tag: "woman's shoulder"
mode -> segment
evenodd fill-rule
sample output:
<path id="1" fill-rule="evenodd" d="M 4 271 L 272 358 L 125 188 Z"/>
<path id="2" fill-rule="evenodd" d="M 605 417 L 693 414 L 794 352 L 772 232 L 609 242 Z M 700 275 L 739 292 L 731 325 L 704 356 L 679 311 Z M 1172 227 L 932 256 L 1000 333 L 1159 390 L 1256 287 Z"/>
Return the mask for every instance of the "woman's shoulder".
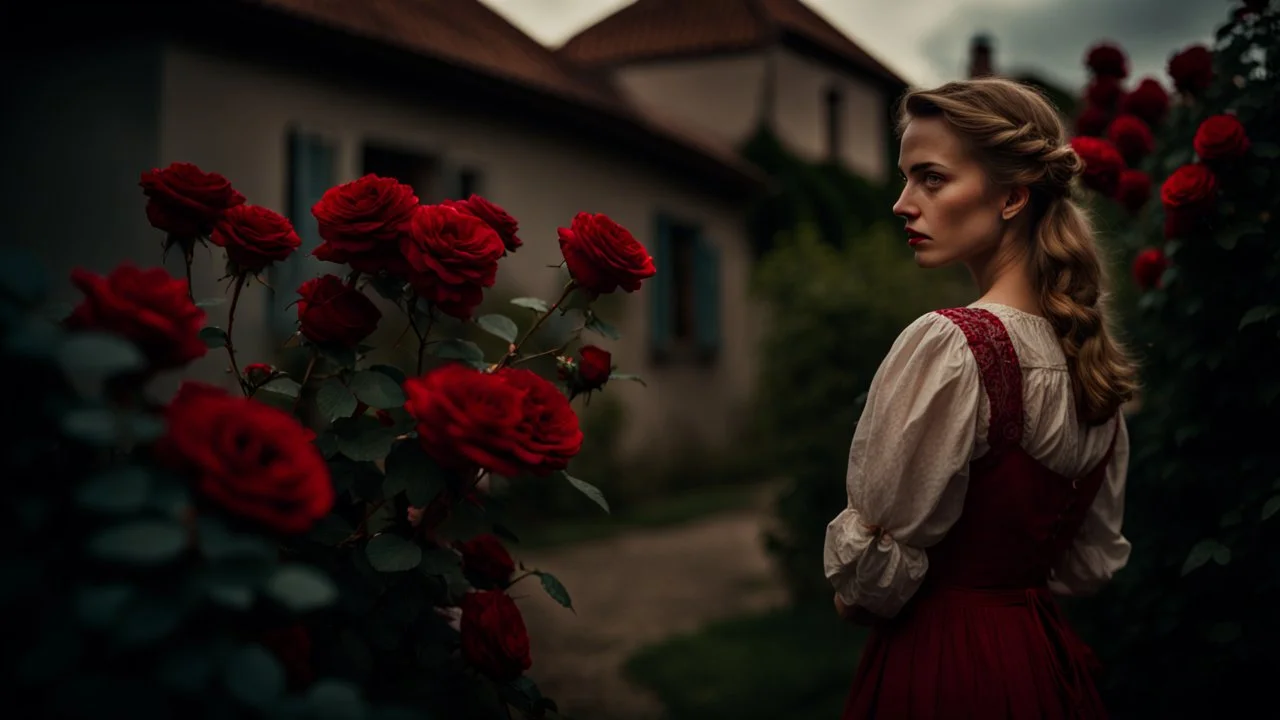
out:
<path id="1" fill-rule="evenodd" d="M 962 327 L 954 321 L 950 309 L 929 311 L 919 316 L 900 332 L 889 354 L 889 358 L 905 361 L 912 359 L 924 365 L 935 366 L 962 363 L 970 356 L 966 334 Z"/>

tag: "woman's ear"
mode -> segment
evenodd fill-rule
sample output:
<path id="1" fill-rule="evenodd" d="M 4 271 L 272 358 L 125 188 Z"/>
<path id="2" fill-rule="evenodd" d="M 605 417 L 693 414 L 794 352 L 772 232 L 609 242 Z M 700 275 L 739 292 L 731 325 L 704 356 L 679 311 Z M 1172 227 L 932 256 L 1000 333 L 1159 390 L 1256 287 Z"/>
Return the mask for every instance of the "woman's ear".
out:
<path id="1" fill-rule="evenodd" d="M 1030 199 L 1030 191 L 1029 187 L 1022 185 L 1018 185 L 1010 190 L 1002 210 L 1002 218 L 1007 221 L 1012 219 L 1017 216 L 1028 203 Z"/>

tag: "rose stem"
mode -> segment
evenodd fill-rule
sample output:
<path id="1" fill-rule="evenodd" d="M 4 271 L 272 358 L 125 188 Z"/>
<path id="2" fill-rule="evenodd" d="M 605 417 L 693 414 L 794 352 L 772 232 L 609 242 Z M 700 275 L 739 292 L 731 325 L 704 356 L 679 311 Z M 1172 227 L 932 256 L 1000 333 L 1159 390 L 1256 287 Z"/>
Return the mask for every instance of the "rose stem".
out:
<path id="1" fill-rule="evenodd" d="M 505 356 L 500 360 L 494 370 L 500 369 L 507 365 L 509 361 L 518 355 L 520 349 L 527 340 L 536 332 L 552 313 L 556 311 L 576 286 L 572 279 L 566 285 L 560 297 L 545 313 L 540 316 L 525 334 Z"/>
<path id="2" fill-rule="evenodd" d="M 229 311 L 227 330 L 226 348 L 230 359 L 231 366 L 242 392 L 246 397 L 250 395 L 248 384 L 241 375 L 237 363 L 232 337 L 236 311 L 241 294 L 247 278 L 247 274 L 239 273 L 236 280 Z"/>
<path id="3" fill-rule="evenodd" d="M 313 350 L 310 356 L 309 362 L 306 368 L 302 379 L 299 385 L 299 392 L 293 403 L 292 410 L 295 414 L 302 397 L 303 389 L 311 376 L 318 358 L 318 354 Z"/>

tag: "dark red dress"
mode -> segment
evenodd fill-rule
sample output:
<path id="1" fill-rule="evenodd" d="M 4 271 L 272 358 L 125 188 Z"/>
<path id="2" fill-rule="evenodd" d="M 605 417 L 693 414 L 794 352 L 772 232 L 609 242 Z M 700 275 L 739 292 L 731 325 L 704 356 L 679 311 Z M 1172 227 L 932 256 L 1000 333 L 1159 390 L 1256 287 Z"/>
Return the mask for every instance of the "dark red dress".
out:
<path id="1" fill-rule="evenodd" d="M 974 307 L 940 311 L 963 331 L 977 362 L 991 409 L 987 453 L 970 464 L 969 484 L 960 519 L 928 553 L 929 569 L 923 585 L 897 617 L 872 629 L 844 710 L 843 718 L 1018 720 L 1092 719 L 1106 716 L 1092 677 L 1093 654 L 1067 624 L 1046 583 L 1050 573 L 1070 547 L 1105 476 L 1112 451 L 1083 477 L 1066 477 L 1050 470 L 1021 448 L 1023 427 L 1022 376 L 1015 349 L 996 315 Z"/>

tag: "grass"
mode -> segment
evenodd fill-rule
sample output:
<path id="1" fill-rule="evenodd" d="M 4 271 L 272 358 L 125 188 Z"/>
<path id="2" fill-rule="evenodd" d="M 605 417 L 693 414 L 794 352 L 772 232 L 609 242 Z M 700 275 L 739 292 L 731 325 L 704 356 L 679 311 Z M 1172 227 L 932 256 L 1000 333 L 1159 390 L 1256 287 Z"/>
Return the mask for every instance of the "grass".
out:
<path id="1" fill-rule="evenodd" d="M 558 522 L 541 524 L 520 533 L 521 547 L 542 548 L 601 539 L 632 529 L 674 526 L 724 512 L 746 508 L 759 501 L 762 490 L 760 485 L 733 485 L 698 488 L 668 497 L 657 498 L 637 504 L 612 515 L 606 515 L 601 512 L 592 517 L 580 517 Z"/>
<path id="2" fill-rule="evenodd" d="M 644 648 L 629 659 L 625 671 L 635 681 L 656 693 L 666 706 L 669 720 L 704 720 L 708 718 L 733 718 L 737 720 L 829 720 L 840 716 L 866 631 L 838 620 L 828 603 L 781 609 L 713 624 L 693 634 L 674 638 Z"/>

